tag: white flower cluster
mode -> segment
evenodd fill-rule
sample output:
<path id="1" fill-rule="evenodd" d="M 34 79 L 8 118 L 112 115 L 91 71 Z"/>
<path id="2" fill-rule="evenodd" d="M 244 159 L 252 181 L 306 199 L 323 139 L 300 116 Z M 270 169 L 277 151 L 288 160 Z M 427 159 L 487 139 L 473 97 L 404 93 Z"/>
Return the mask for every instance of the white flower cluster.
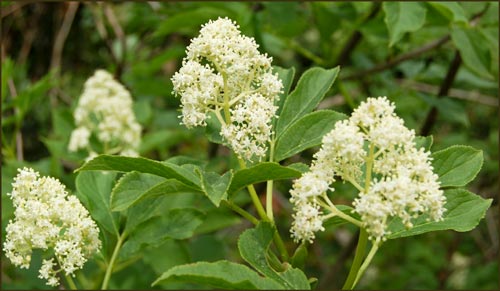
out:
<path id="1" fill-rule="evenodd" d="M 104 146 L 104 153 L 113 154 L 118 154 L 128 156 L 137 156 L 137 150 L 140 143 L 142 128 L 136 120 L 132 108 L 133 101 L 130 94 L 124 86 L 115 80 L 111 74 L 104 70 L 97 70 L 94 75 L 87 80 L 84 86 L 84 91 L 80 97 L 77 107 L 74 112 L 75 121 L 77 128 L 72 132 L 68 148 L 71 151 L 76 151 L 80 149 L 87 149 L 91 156 L 96 154 L 90 146 L 89 141 L 92 134 L 95 134 L 97 138 Z"/>
<path id="2" fill-rule="evenodd" d="M 259 53 L 258 46 L 253 38 L 240 35 L 239 26 L 228 18 L 220 18 L 203 25 L 200 31 L 200 35 L 192 40 L 186 51 L 187 56 L 183 60 L 181 69 L 172 76 L 174 93 L 180 96 L 182 105 L 182 121 L 187 127 L 200 126 L 205 126 L 209 112 L 214 112 L 222 118 L 219 111 L 224 110 L 225 120 L 221 120 L 222 125 L 221 134 L 238 156 L 250 160 L 253 156 L 264 157 L 267 150 L 267 143 L 270 139 L 272 133 L 271 122 L 277 109 L 274 104 L 278 99 L 283 87 L 281 80 L 272 73 L 271 63 L 273 59 Z"/>
<path id="3" fill-rule="evenodd" d="M 311 207 L 319 209 L 318 198 L 326 194 L 326 190 L 333 190 L 329 185 L 334 182 L 334 175 L 352 183 L 360 189 L 359 197 L 354 200 L 354 211 L 360 214 L 363 224 L 370 236 L 370 239 L 378 242 L 385 239 L 389 233 L 387 226 L 391 217 L 399 217 L 408 229 L 413 226 L 411 220 L 425 213 L 431 219 L 437 221 L 442 220 L 446 199 L 439 187 L 438 177 L 432 170 L 430 153 L 421 148 L 416 148 L 414 131 L 406 128 L 402 119 L 396 116 L 394 104 L 390 103 L 385 96 L 377 98 L 369 98 L 359 106 L 348 120 L 337 122 L 333 130 L 324 136 L 321 149 L 316 153 L 310 171 L 294 182 L 291 192 L 291 201 L 296 207 L 291 232 L 296 241 L 311 241 L 314 237 L 314 231 L 322 229 L 319 221 L 323 220 L 320 210 L 315 212 L 316 217 L 306 216 L 303 209 Z M 371 173 L 369 184 L 362 188 L 363 165 L 366 171 Z M 316 223 L 305 223 L 305 217 Z M 365 143 L 369 149 L 365 150 Z"/>
<path id="4" fill-rule="evenodd" d="M 63 185 L 56 179 L 49 177 L 42 177 L 32 169 L 24 168 L 18 170 L 18 174 L 14 179 L 12 192 L 8 194 L 12 200 L 15 208 L 15 218 L 9 222 L 6 228 L 6 238 L 3 249 L 7 258 L 15 265 L 24 268 L 28 268 L 31 260 L 32 249 L 39 249 L 46 250 L 53 247 L 55 259 L 44 260 L 39 271 L 39 278 L 46 279 L 48 285 L 57 286 L 59 282 L 56 274 L 62 270 L 68 275 L 74 275 L 74 271 L 81 269 L 88 258 L 100 248 L 99 230 L 96 224 L 90 217 L 88 212 L 76 197 L 68 195 Z M 60 265 L 61 270 L 55 270 L 56 262 Z"/>

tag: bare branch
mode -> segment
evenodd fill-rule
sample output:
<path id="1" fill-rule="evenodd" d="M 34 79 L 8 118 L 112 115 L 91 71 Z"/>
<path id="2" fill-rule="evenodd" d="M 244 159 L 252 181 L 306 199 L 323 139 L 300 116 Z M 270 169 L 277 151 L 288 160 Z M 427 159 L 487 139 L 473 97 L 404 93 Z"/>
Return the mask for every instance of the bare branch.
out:
<path id="1" fill-rule="evenodd" d="M 104 6 L 104 12 L 107 17 L 107 19 L 113 30 L 116 37 L 117 37 L 121 44 L 122 49 L 122 53 L 121 58 L 118 64 L 117 69 L 115 76 L 119 80 L 125 64 L 126 56 L 126 41 L 125 34 L 110 4 L 106 3 Z"/>
<path id="2" fill-rule="evenodd" d="M 80 3 L 78 2 L 69 2 L 67 10 L 64 17 L 63 22 L 57 34 L 53 48 L 50 68 L 53 69 L 60 68 L 61 65 L 62 53 L 64 46 L 75 16 Z"/>
<path id="3" fill-rule="evenodd" d="M 450 88 L 447 95 L 449 97 L 479 103 L 484 105 L 496 107 L 500 105 L 497 97 L 482 94 L 478 91 L 474 90 L 473 91 L 461 90 L 463 89 Z M 434 85 L 412 81 L 413 80 L 400 80 L 402 79 L 396 81 L 399 85 L 423 92 L 435 95 L 439 92 L 439 87 Z"/>
<path id="4" fill-rule="evenodd" d="M 380 72 L 395 66 L 398 64 L 407 60 L 415 58 L 427 52 L 437 48 L 441 46 L 447 42 L 451 39 L 450 35 L 446 35 L 412 51 L 398 56 L 384 63 L 381 63 L 369 69 L 354 73 L 341 79 L 344 80 L 353 80 L 358 79 L 370 74 Z"/>

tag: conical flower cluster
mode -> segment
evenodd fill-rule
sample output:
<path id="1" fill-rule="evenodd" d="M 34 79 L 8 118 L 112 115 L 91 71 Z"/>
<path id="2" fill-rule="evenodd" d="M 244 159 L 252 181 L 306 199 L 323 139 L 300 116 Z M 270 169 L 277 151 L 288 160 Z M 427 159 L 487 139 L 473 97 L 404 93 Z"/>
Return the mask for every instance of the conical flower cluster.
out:
<path id="1" fill-rule="evenodd" d="M 182 105 L 182 123 L 188 127 L 205 126 L 210 112 L 214 112 L 222 125 L 221 135 L 227 143 L 239 157 L 250 160 L 254 157 L 264 157 L 267 151 L 267 146 L 272 134 L 271 122 L 277 109 L 276 102 L 283 87 L 282 83 L 278 77 L 272 73 L 271 63 L 272 59 L 265 54 L 260 54 L 258 46 L 253 38 L 242 35 L 238 26 L 228 18 L 220 18 L 202 25 L 199 36 L 192 40 L 186 51 L 187 56 L 183 60 L 182 66 L 179 71 L 175 73 L 172 79 L 175 94 L 180 96 Z"/>

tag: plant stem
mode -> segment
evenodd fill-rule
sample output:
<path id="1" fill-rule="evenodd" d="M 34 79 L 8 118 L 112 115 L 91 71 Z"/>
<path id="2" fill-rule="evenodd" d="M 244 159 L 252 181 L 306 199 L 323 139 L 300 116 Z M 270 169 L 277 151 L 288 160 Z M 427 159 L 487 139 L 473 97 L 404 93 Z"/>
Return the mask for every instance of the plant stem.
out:
<path id="1" fill-rule="evenodd" d="M 376 244 L 373 244 L 367 257 L 361 266 L 358 272 L 355 280 L 351 288 L 352 289 L 355 287 L 361 277 L 373 258 L 378 249 L 379 246 L 378 243 L 374 243 Z"/>
<path id="2" fill-rule="evenodd" d="M 77 288 L 75 283 L 71 276 L 72 275 L 66 275 L 65 273 L 65 278 L 68 284 L 70 289 L 72 290 L 76 290 L 79 288 Z"/>
<path id="3" fill-rule="evenodd" d="M 283 241 L 278 231 L 277 227 L 276 227 L 273 222 L 274 229 L 275 227 L 274 238 L 275 244 L 280 254 L 281 258 L 284 262 L 287 262 L 289 260 L 289 256 Z"/>
<path id="4" fill-rule="evenodd" d="M 266 195 L 266 212 L 268 217 L 270 221 L 274 223 L 273 208 L 273 180 L 268 180 L 267 182 Z M 269 162 L 273 162 L 274 156 L 274 138 L 273 138 L 270 143 L 270 151 Z"/>
<path id="5" fill-rule="evenodd" d="M 361 228 L 360 231 L 354 259 L 352 264 L 347 278 L 342 289 L 346 289 L 350 290 L 354 287 L 354 283 L 362 263 L 363 258 L 366 251 L 366 247 L 368 240 L 368 236 L 366 230 Z"/>
<path id="6" fill-rule="evenodd" d="M 228 207 L 235 212 L 239 214 L 248 220 L 255 225 L 259 224 L 259 220 L 249 213 L 232 202 L 228 200 L 223 200 L 222 202 Z"/>
<path id="7" fill-rule="evenodd" d="M 369 190 L 370 185 L 372 168 L 374 157 L 374 149 L 375 147 L 373 143 L 370 143 L 369 153 L 368 158 L 366 162 L 366 166 L 365 183 L 365 192 L 366 194 Z"/>
<path id="8" fill-rule="evenodd" d="M 102 290 L 106 290 L 108 286 L 113 267 L 116 259 L 121 248 L 122 244 L 125 239 L 126 235 L 126 233 L 122 233 L 119 237 L 114 250 L 110 261 L 106 270 L 105 276 L 101 287 Z"/>
<path id="9" fill-rule="evenodd" d="M 265 221 L 269 221 L 269 219 L 261 203 L 259 198 L 253 185 L 252 184 L 247 186 L 247 189 L 249 193 L 253 203 L 260 217 Z M 246 168 L 245 162 L 240 158 L 238 158 L 238 161 L 241 168 L 244 169 Z"/>

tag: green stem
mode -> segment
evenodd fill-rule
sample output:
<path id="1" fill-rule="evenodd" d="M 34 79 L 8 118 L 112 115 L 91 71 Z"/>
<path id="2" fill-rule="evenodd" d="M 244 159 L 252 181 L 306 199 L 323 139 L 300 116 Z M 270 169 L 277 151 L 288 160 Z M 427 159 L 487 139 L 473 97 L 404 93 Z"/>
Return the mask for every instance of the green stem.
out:
<path id="1" fill-rule="evenodd" d="M 261 203 L 259 198 L 253 185 L 252 184 L 247 186 L 247 189 L 249 193 L 253 203 L 260 217 L 265 221 L 269 221 L 269 219 Z M 241 168 L 244 169 L 246 168 L 245 162 L 240 158 L 238 158 L 238 161 Z"/>
<path id="2" fill-rule="evenodd" d="M 276 227 L 273 222 L 273 224 L 275 228 L 274 237 L 275 244 L 280 254 L 281 258 L 284 262 L 287 262 L 289 260 L 289 256 L 283 241 Z"/>
<path id="3" fill-rule="evenodd" d="M 101 287 L 102 290 L 106 290 L 108 286 L 111 275 L 115 261 L 118 256 L 118 254 L 125 239 L 126 235 L 126 233 L 122 233 L 122 235 L 118 237 L 118 241 L 117 242 L 110 261 L 106 270 L 105 276 Z"/>
<path id="4" fill-rule="evenodd" d="M 353 289 L 356 285 L 370 263 L 378 249 L 379 246 L 378 243 L 374 243 L 376 244 L 373 244 L 367 257 L 361 266 L 359 270 L 352 286 L 351 289 Z"/>
<path id="5" fill-rule="evenodd" d="M 255 225 L 259 224 L 259 220 L 249 213 L 232 202 L 227 200 L 223 200 L 222 202 L 228 207 L 235 212 L 239 214 L 248 220 Z"/>
<path id="6" fill-rule="evenodd" d="M 352 264 L 347 278 L 342 288 L 343 290 L 347 289 L 350 290 L 354 287 L 354 283 L 361 266 L 366 250 L 368 239 L 368 235 L 365 229 L 360 229 L 360 231 L 354 259 Z"/>
<path id="7" fill-rule="evenodd" d="M 274 223 L 273 206 L 273 180 L 268 180 L 267 182 L 266 195 L 266 212 L 268 217 L 270 221 Z M 270 151 L 269 162 L 273 162 L 274 156 L 274 138 L 270 143 Z"/>
<path id="8" fill-rule="evenodd" d="M 72 275 L 65 275 L 65 278 L 68 284 L 70 289 L 72 290 L 76 290 L 79 288 L 77 288 L 75 283 L 71 276 Z"/>
<path id="9" fill-rule="evenodd" d="M 375 147 L 373 143 L 370 143 L 369 153 L 368 158 L 366 162 L 366 166 L 365 185 L 365 193 L 367 193 L 369 191 L 371 178 L 372 169 L 374 157 L 374 151 Z"/>
<path id="10" fill-rule="evenodd" d="M 337 216 L 347 221 L 352 223 L 357 226 L 361 228 L 362 226 L 362 222 L 346 214 L 341 211 L 333 204 L 325 193 L 321 196 L 324 200 L 325 201 L 318 200 L 319 205 L 320 205 L 327 209 L 331 211 L 333 215 L 331 216 Z"/>

